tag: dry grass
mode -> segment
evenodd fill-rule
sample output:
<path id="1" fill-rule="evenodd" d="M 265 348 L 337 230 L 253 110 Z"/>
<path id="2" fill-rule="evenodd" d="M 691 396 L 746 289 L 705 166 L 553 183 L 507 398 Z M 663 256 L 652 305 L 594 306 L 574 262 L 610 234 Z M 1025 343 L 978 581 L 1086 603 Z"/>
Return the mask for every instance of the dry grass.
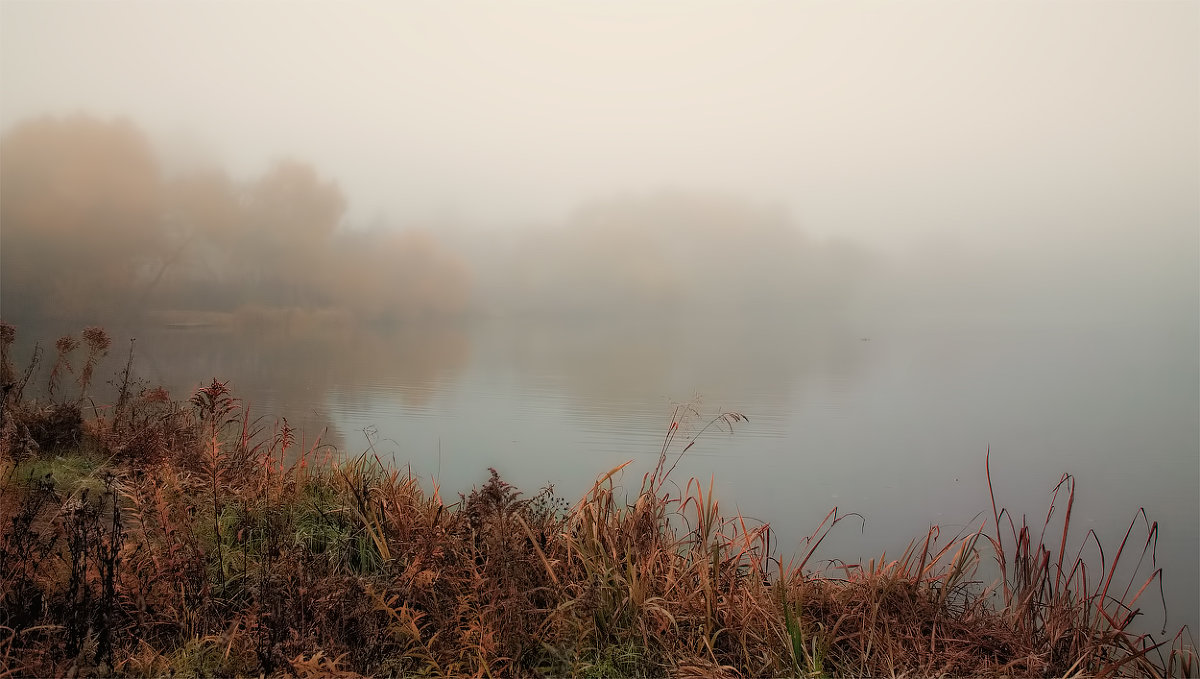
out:
<path id="1" fill-rule="evenodd" d="M 1064 476 L 1051 502 L 1067 501 L 1061 529 L 1048 519 L 1036 530 L 998 507 L 977 530 L 943 540 L 936 527 L 898 556 L 816 572 L 808 566 L 814 551 L 847 515 L 830 512 L 808 539 L 806 551 L 788 559 L 773 552 L 770 526 L 722 514 L 711 481 L 667 484 L 675 464 L 693 442 L 672 422 L 655 465 L 631 494 L 618 484 L 629 463 L 606 472 L 573 505 L 547 490 L 526 498 L 493 470 L 487 482 L 451 503 L 368 452 L 349 458 L 316 444 L 300 451 L 286 420 L 269 429 L 254 419 L 223 383 L 215 381 L 184 403 L 171 402 L 160 390 L 131 389 L 125 379 L 117 405 L 83 416 L 83 400 L 39 403 L 7 395 L 0 461 L 0 675 L 250 676 L 678 676 L 1196 676 L 1196 656 L 1183 631 L 1165 644 L 1129 631 L 1129 623 L 1162 574 L 1152 561 L 1157 529 L 1141 513 L 1110 563 L 1095 567 L 1067 550 L 1075 481 Z M 1117 566 L 1140 529 L 1152 564 L 1148 579 L 1121 582 Z M 38 427 L 78 437 L 68 444 L 28 445 Z M 989 588 L 973 582 L 983 559 L 995 559 L 1002 577 Z M 46 465 L 48 456 L 68 454 L 91 461 L 74 467 Z M 733 427 L 745 418 L 730 412 L 712 420 L 708 427 Z"/>

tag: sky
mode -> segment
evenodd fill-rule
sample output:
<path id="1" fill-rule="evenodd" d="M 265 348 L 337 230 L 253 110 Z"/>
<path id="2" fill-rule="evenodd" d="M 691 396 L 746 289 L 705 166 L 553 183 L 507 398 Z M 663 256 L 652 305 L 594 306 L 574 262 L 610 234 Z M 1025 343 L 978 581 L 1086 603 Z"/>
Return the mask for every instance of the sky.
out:
<path id="1" fill-rule="evenodd" d="M 1200 3 L 1192 2 L 665 2 L 136 2 L 0 1 L 0 129 L 35 115 L 81 112 L 131 118 L 181 162 L 207 159 L 250 178 L 282 156 L 308 161 L 339 184 L 349 200 L 348 222 L 450 220 L 497 228 L 560 219 L 581 203 L 614 194 L 672 189 L 718 190 L 786 208 L 806 230 L 895 250 L 936 242 L 983 250 L 1027 250 L 1034 241 L 1067 249 L 1109 242 L 1193 270 L 1200 219 Z"/>

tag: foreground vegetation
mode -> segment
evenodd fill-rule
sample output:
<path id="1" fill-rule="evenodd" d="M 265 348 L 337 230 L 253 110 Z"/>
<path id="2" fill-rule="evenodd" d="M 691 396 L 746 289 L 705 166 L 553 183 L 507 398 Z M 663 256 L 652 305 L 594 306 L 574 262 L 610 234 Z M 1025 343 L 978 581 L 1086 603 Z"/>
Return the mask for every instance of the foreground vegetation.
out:
<path id="1" fill-rule="evenodd" d="M 844 517 L 831 511 L 794 558 L 773 553 L 770 527 L 721 513 L 711 485 L 666 483 L 691 441 L 672 422 L 656 464 L 633 492 L 616 485 L 626 464 L 602 474 L 584 496 L 572 504 L 548 489 L 527 498 L 493 472 L 487 483 L 452 501 L 368 453 L 349 457 L 315 444 L 301 447 L 286 420 L 268 427 L 253 419 L 223 382 L 214 381 L 183 402 L 131 381 L 129 366 L 115 379 L 112 405 L 100 406 L 88 396 L 97 360 L 110 349 L 110 338 L 99 328 L 61 339 L 40 400 L 31 397 L 39 357 L 19 372 L 9 357 L 15 331 L 2 325 L 4 402 L 0 442 L 0 675 L 344 676 L 470 675 L 475 676 L 1090 676 L 1094 675 L 1195 676 L 1199 666 L 1185 630 L 1163 642 L 1130 630 L 1141 599 L 1162 577 L 1157 569 L 1144 581 L 1116 582 L 1122 552 L 1146 552 L 1158 532 L 1142 514 L 1146 543 L 1128 535 L 1111 562 L 1098 568 L 1067 552 L 1074 481 L 1066 475 L 1054 492 L 1067 506 L 1059 540 L 995 507 L 980 530 L 944 539 L 934 527 L 897 558 L 816 571 L 812 553 Z M 1002 577 L 988 588 L 974 581 L 977 565 L 994 558 Z M 730 427 L 744 418 L 726 412 L 710 424 Z"/>

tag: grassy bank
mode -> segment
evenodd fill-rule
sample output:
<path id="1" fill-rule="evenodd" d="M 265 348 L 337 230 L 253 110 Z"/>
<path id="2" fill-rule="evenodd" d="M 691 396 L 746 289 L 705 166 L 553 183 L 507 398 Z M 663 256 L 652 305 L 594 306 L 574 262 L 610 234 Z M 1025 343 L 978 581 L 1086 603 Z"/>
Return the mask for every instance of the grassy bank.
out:
<path id="1" fill-rule="evenodd" d="M 803 554 L 779 554 L 768 526 L 722 513 L 709 482 L 666 483 L 690 440 L 671 422 L 654 468 L 603 470 L 584 497 L 563 499 L 548 490 L 525 496 L 496 474 L 469 493 L 448 496 L 367 453 L 353 456 L 312 444 L 302 449 L 288 424 L 254 421 L 226 385 L 216 381 L 181 402 L 118 374 L 112 403 L 98 405 L 88 396 L 97 359 L 110 350 L 108 337 L 96 328 L 58 342 L 40 399 L 31 398 L 36 364 L 17 369 L 8 353 L 13 330 L 3 326 L 4 407 L 0 449 L 0 676 L 466 675 L 475 676 L 1083 676 L 1116 674 L 1194 676 L 1200 668 L 1185 632 L 1158 641 L 1129 628 L 1144 600 L 1158 595 L 1162 573 L 1125 581 L 1116 564 L 1152 551 L 1157 530 L 1143 515 L 1102 566 L 1068 551 L 1074 480 L 1064 476 L 1053 500 L 1066 515 L 1061 526 L 1026 525 L 992 503 L 979 530 L 949 537 L 934 528 L 896 558 L 818 569 L 813 553 L 843 516 L 818 517 Z M 977 565 L 995 561 L 1003 577 L 991 584 L 975 582 Z M 742 416 L 731 412 L 714 418 L 713 426 L 737 425 Z"/>

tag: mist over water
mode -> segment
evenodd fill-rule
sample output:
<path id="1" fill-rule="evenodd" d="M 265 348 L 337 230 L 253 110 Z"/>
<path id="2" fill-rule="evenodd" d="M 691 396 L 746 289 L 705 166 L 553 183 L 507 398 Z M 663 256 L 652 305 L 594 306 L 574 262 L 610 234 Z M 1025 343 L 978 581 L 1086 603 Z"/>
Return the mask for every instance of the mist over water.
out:
<path id="1" fill-rule="evenodd" d="M 694 404 L 691 432 L 725 409 L 750 416 L 733 434 L 704 435 L 678 469 L 681 478 L 715 476 L 721 502 L 772 523 L 787 551 L 835 505 L 867 516 L 866 529 L 836 536 L 825 556 L 850 558 L 896 552 L 933 522 L 966 526 L 988 503 L 982 462 L 989 447 L 999 500 L 1038 521 L 1062 472 L 1077 475 L 1079 519 L 1114 543 L 1140 506 L 1159 524 L 1172 624 L 1200 625 L 1200 163 L 1200 20 L 1193 3 L 884 3 L 692 4 L 686 13 L 642 2 L 551 6 L 537 3 L 281 4 L 8 3 L 0 10 L 0 314 L 19 328 L 18 355 L 90 323 L 110 328 L 118 343 L 136 336 L 136 371 L 181 398 L 214 377 L 227 380 L 261 415 L 280 416 L 354 453 L 369 446 L 456 492 L 482 481 L 489 465 L 529 491 L 549 482 L 571 497 L 599 474 L 630 458 L 651 464 L 678 404 Z"/>

